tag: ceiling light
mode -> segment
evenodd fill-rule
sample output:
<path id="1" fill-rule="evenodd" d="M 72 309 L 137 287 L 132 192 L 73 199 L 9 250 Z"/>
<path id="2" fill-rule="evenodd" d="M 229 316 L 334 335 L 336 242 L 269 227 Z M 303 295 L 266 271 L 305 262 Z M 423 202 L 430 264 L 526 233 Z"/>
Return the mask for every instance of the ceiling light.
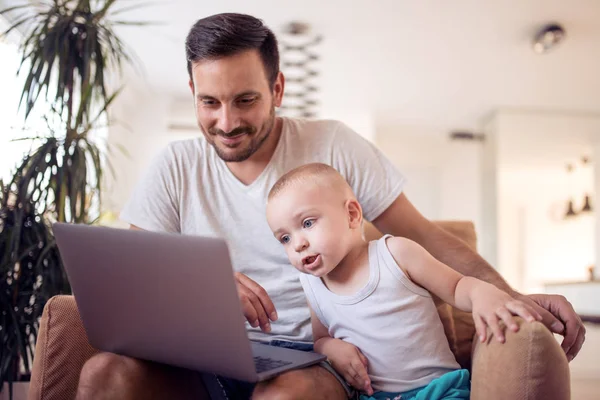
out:
<path id="1" fill-rule="evenodd" d="M 560 43 L 564 39 L 565 35 L 565 31 L 561 25 L 554 23 L 543 26 L 537 33 L 534 38 L 533 45 L 533 49 L 536 53 L 541 54 L 545 53 Z"/>

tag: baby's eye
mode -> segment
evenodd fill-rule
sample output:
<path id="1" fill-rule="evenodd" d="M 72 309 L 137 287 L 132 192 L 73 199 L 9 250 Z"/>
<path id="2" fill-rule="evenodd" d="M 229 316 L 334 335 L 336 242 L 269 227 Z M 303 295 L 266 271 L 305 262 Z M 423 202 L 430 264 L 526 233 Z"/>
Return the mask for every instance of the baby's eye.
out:
<path id="1" fill-rule="evenodd" d="M 308 219 L 303 222 L 303 227 L 305 228 L 309 228 L 314 225 L 314 220 L 312 219 Z"/>
<path id="2" fill-rule="evenodd" d="M 286 244 L 290 242 L 290 238 L 289 235 L 285 235 L 280 238 L 280 242 L 283 244 Z"/>

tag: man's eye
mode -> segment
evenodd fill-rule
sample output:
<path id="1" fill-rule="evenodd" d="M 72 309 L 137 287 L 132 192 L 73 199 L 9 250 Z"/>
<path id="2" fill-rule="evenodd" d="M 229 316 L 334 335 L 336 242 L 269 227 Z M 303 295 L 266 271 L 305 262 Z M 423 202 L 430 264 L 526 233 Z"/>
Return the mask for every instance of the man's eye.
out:
<path id="1" fill-rule="evenodd" d="M 290 242 L 290 238 L 289 235 L 285 235 L 280 238 L 280 242 L 283 244 L 286 244 Z"/>
<path id="2" fill-rule="evenodd" d="M 310 219 L 303 221 L 303 227 L 305 228 L 309 228 L 314 225 L 314 220 Z"/>
<path id="3" fill-rule="evenodd" d="M 207 99 L 202 99 L 201 101 L 203 105 L 210 106 L 217 104 L 215 100 Z"/>
<path id="4" fill-rule="evenodd" d="M 248 97 L 250 98 L 243 98 L 239 100 L 240 103 L 246 105 L 250 104 L 254 102 L 256 98 L 252 97 Z"/>

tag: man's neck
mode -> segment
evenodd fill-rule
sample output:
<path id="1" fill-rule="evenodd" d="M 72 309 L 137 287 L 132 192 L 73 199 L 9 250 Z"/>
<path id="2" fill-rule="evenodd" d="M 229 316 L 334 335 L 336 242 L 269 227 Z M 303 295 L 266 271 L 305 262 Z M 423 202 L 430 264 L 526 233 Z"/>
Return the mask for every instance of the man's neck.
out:
<path id="1" fill-rule="evenodd" d="M 226 165 L 234 176 L 245 185 L 250 185 L 257 179 L 264 170 L 270 161 L 274 153 L 280 138 L 283 124 L 282 119 L 277 117 L 275 120 L 273 128 L 267 139 L 253 155 L 245 161 L 239 162 L 227 162 Z"/>

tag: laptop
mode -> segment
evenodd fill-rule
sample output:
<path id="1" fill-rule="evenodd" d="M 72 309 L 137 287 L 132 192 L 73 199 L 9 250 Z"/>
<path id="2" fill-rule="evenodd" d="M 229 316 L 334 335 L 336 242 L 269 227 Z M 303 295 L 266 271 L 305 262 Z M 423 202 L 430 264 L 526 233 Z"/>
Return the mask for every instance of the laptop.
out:
<path id="1" fill-rule="evenodd" d="M 90 344 L 99 350 L 205 372 L 250 382 L 266 380 L 286 371 L 313 365 L 327 358 L 320 354 L 270 346 L 250 341 L 246 333 L 245 322 L 238 296 L 227 244 L 223 239 L 83 225 L 56 223 L 53 228 L 57 243 Z"/>

